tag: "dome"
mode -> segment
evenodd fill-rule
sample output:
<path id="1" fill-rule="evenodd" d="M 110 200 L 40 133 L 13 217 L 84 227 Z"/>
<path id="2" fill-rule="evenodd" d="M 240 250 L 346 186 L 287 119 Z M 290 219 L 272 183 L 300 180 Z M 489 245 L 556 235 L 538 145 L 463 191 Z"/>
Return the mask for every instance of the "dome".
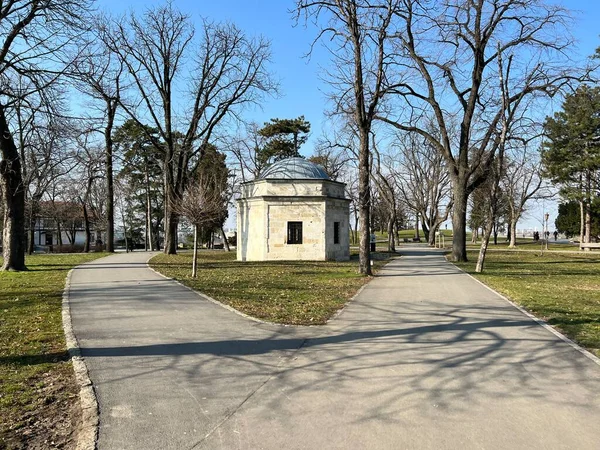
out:
<path id="1" fill-rule="evenodd" d="M 295 157 L 279 161 L 266 168 L 257 179 L 310 179 L 331 180 L 323 168 L 323 167 L 302 158 Z"/>

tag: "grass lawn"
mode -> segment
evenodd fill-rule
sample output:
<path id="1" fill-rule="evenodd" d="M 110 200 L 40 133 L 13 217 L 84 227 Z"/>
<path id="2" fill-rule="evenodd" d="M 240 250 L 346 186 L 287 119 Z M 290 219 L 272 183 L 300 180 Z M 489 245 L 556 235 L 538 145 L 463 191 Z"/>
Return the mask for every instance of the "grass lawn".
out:
<path id="1" fill-rule="evenodd" d="M 508 249 L 508 244 L 504 237 L 498 237 L 498 245 L 493 245 L 493 239 L 490 239 L 489 249 L 495 250 L 497 249 L 510 251 L 527 250 L 540 251 L 542 247 L 541 241 L 535 242 L 531 239 L 523 239 L 521 238 L 517 239 L 517 249 Z M 579 247 L 578 244 L 562 243 L 554 243 L 551 239 L 548 245 L 548 251 L 579 251 Z M 473 245 L 468 239 L 467 242 L 467 249 L 479 249 L 481 241 Z"/>
<path id="2" fill-rule="evenodd" d="M 483 274 L 474 274 L 474 268 L 478 253 L 469 251 L 470 262 L 457 264 L 462 268 L 475 276 L 488 285 L 554 326 L 566 335 L 600 357 L 600 253 L 585 254 L 554 253 L 546 252 L 542 257 L 538 253 L 513 251 L 499 252 L 489 252 L 486 257 L 486 266 Z"/>
<path id="3" fill-rule="evenodd" d="M 73 371 L 66 348 L 62 325 L 62 295 L 68 270 L 77 265 L 106 255 L 97 253 L 86 254 L 29 255 L 26 260 L 29 272 L 0 272 L 0 448 L 52 448 L 59 447 L 69 440 L 73 429 L 73 413 L 76 413 L 78 389 L 75 385 Z"/>
<path id="4" fill-rule="evenodd" d="M 182 253 L 178 255 L 157 255 L 149 263 L 156 270 L 167 276 L 178 280 L 190 287 L 251 316 L 278 323 L 302 325 L 323 324 L 353 296 L 362 285 L 368 282 L 370 278 L 359 275 L 357 271 L 358 261 L 336 262 L 290 261 L 256 262 L 237 262 L 235 252 L 211 251 L 199 251 L 198 279 L 190 278 L 192 253 Z M 375 270 L 385 264 L 384 260 L 376 260 L 374 264 Z"/>

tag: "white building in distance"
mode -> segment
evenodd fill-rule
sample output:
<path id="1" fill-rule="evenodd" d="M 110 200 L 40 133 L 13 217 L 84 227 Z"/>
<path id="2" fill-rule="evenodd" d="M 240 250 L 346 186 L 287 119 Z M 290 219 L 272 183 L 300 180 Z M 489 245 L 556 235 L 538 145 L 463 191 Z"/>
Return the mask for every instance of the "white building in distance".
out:
<path id="1" fill-rule="evenodd" d="M 350 256 L 349 245 L 349 199 L 345 198 L 345 184 L 331 180 L 322 167 L 301 158 L 290 158 L 275 163 L 266 169 L 256 180 L 242 184 L 242 192 L 237 204 L 237 227 L 238 233 L 237 260 L 244 261 L 289 260 L 348 260 Z"/>

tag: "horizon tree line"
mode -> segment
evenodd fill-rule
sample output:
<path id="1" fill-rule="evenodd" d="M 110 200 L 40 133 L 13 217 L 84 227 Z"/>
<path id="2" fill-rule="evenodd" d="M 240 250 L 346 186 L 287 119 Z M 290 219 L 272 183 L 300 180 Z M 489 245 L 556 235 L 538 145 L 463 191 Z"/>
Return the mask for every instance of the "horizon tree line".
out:
<path id="1" fill-rule="evenodd" d="M 208 151 L 215 146 L 235 157 L 244 182 L 278 157 L 297 156 L 311 129 L 304 117 L 274 119 L 262 127 L 250 124 L 245 135 L 232 139 L 230 130 L 249 105 L 259 105 L 264 97 L 277 94 L 279 87 L 270 70 L 270 44 L 264 37 L 250 37 L 233 24 L 202 20 L 197 30 L 191 18 L 170 3 L 116 17 L 93 12 L 93 2 L 12 0 L 3 11 L 0 27 L 4 32 L 0 54 L 0 140 L 3 220 L 4 270 L 25 270 L 24 257 L 40 200 L 54 190 L 55 181 L 70 176 L 77 179 L 82 214 L 104 217 L 108 251 L 113 250 L 115 213 L 114 170 L 121 171 L 123 163 L 139 165 L 136 193 L 144 205 L 144 226 L 150 248 L 156 248 L 159 229 L 164 229 L 164 253 L 177 252 L 177 228 L 182 215 L 176 211 Z M 547 99 L 575 89 L 582 82 L 592 83 L 594 64 L 583 65 L 570 60 L 569 11 L 541 0 L 480 0 L 473 2 L 424 3 L 413 0 L 295 0 L 294 20 L 314 23 L 320 31 L 312 45 L 325 45 L 331 52 L 329 117 L 335 130 L 323 140 L 343 152 L 326 153 L 327 145 L 319 147 L 314 159 L 347 178 L 355 167 L 358 177 L 349 184 L 360 232 L 360 273 L 371 274 L 369 242 L 375 197 L 388 206 L 387 236 L 395 236 L 403 207 L 415 212 L 429 242 L 442 222 L 450 217 L 454 234 L 452 259 L 466 261 L 466 235 L 469 201 L 478 189 L 490 189 L 482 223 L 488 240 L 497 228 L 500 211 L 506 208 L 513 247 L 517 223 L 530 199 L 539 194 L 543 180 L 538 168 L 518 161 L 536 160 L 535 139 L 543 120 L 539 111 Z M 545 173 L 566 189 L 579 181 L 587 200 L 581 201 L 584 235 L 588 240 L 590 195 L 596 185 L 591 173 L 559 174 L 548 165 L 551 144 L 545 144 Z M 80 92 L 88 107 L 75 118 L 66 100 L 73 90 Z M 140 134 L 137 143 L 114 140 L 126 122 Z M 548 136 L 560 124 L 558 119 L 547 119 L 544 128 Z M 505 207 L 497 206 L 500 191 L 510 194 Z M 94 198 L 98 206 L 92 212 L 88 206 Z"/>

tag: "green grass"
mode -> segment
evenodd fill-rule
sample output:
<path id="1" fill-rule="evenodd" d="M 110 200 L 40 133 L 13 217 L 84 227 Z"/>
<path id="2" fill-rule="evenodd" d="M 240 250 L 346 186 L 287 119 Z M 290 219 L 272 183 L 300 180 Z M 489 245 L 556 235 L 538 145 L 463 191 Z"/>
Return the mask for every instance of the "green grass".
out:
<path id="1" fill-rule="evenodd" d="M 73 266 L 105 255 L 95 253 L 89 254 L 34 255 L 27 257 L 26 262 L 29 272 L 0 272 L 0 408 L 2 419 L 0 423 L 0 447 L 13 445 L 21 439 L 19 435 L 26 429 L 31 430 L 39 419 L 38 414 L 40 409 L 50 409 L 74 394 L 68 385 L 72 383 L 73 376 L 62 327 L 62 294 L 67 273 Z M 57 389 L 58 385 L 66 388 Z"/>
<path id="2" fill-rule="evenodd" d="M 569 337 L 600 357 L 600 254 L 578 254 L 546 252 L 543 256 L 532 252 L 507 251 L 487 253 L 484 273 L 475 275 L 474 270 L 477 252 L 468 252 L 471 262 L 457 264 L 462 268 L 475 276 L 488 285 L 554 326 Z"/>
<path id="3" fill-rule="evenodd" d="M 251 316 L 277 323 L 303 325 L 322 324 L 346 303 L 369 278 L 357 274 L 357 260 L 345 262 L 283 261 L 263 262 L 237 262 L 235 252 L 211 251 L 201 251 L 199 255 L 198 279 L 191 278 L 191 254 L 167 255 L 161 254 L 154 257 L 150 262 L 151 267 L 165 275 L 176 279 L 188 286 Z M 385 261 L 379 260 L 374 262 L 375 270 L 383 265 Z"/>
<path id="4" fill-rule="evenodd" d="M 489 249 L 495 250 L 497 249 L 514 251 L 517 250 L 525 250 L 540 251 L 542 247 L 542 241 L 535 242 L 531 239 L 523 239 L 521 238 L 517 239 L 517 249 L 508 249 L 508 244 L 504 237 L 499 237 L 497 246 L 493 244 L 493 239 L 490 240 Z M 548 251 L 579 251 L 579 248 L 577 244 L 554 243 L 551 239 L 548 245 Z M 467 241 L 467 249 L 479 249 L 481 241 L 475 244 L 470 243 L 470 237 Z"/>

